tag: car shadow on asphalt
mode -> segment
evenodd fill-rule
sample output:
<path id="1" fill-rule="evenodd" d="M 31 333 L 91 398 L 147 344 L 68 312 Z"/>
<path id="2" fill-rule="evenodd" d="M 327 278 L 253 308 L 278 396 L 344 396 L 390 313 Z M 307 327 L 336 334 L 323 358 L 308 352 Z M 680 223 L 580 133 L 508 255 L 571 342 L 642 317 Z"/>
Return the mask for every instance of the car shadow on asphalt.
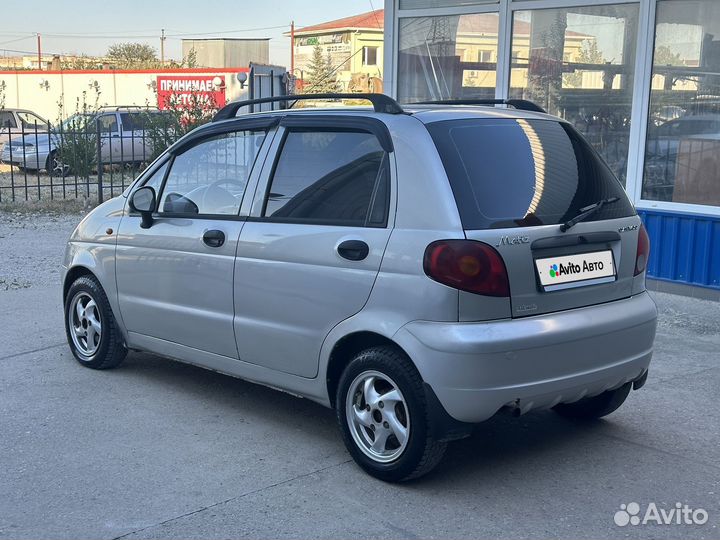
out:
<path id="1" fill-rule="evenodd" d="M 323 453 L 332 453 L 343 449 L 334 411 L 307 399 L 303 399 L 274 389 L 191 365 L 143 353 L 131 353 L 124 364 L 115 373 L 124 377 L 141 379 L 153 387 L 174 393 L 181 393 L 186 399 L 201 402 L 205 408 L 212 407 L 215 413 L 232 423 L 259 423 L 270 429 L 278 429 L 278 437 L 282 437 L 285 429 L 301 430 L 307 443 L 324 449 Z M 405 486 L 442 484 L 467 481 L 468 477 L 481 478 L 490 471 L 495 476 L 506 470 L 516 470 L 531 458 L 535 461 L 555 460 L 583 439 L 586 445 L 588 440 L 612 425 L 605 420 L 578 422 L 565 419 L 546 409 L 516 417 L 502 411 L 487 421 L 477 425 L 470 437 L 450 443 L 444 460 L 430 475 L 418 481 L 411 482 Z"/>

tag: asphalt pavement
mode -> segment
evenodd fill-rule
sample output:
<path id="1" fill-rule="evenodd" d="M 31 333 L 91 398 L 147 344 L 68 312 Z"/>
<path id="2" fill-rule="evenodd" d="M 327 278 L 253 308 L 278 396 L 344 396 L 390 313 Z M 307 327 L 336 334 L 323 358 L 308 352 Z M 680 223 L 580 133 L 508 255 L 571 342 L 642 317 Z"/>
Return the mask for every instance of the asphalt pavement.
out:
<path id="1" fill-rule="evenodd" d="M 502 414 L 479 426 L 472 437 L 451 444 L 444 461 L 430 476 L 402 485 L 385 484 L 362 473 L 343 448 L 333 412 L 309 401 L 222 375 L 145 354 L 132 353 L 119 369 L 103 372 L 86 369 L 76 363 L 64 341 L 58 267 L 67 236 L 80 217 L 0 213 L 0 538 L 449 538 L 720 538 L 720 304 L 653 292 L 661 312 L 656 351 L 646 388 L 632 393 L 623 407 L 607 419 L 584 424 L 564 419 L 547 410 L 515 418 Z M 678 503 L 707 512 L 705 524 L 615 524 L 615 516 L 637 502 L 641 519 L 652 504 L 668 513 Z"/>

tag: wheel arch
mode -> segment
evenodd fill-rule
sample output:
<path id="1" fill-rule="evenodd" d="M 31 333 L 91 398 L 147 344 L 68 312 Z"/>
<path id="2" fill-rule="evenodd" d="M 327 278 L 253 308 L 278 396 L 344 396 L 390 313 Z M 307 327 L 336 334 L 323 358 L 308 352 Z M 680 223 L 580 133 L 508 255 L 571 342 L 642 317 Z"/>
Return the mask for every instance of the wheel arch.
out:
<path id="1" fill-rule="evenodd" d="M 68 292 L 74 281 L 83 276 L 90 276 L 96 279 L 99 279 L 92 270 L 86 266 L 82 265 L 77 265 L 69 268 L 65 276 L 63 284 L 63 295 L 62 293 L 63 303 L 66 300 Z"/>
<path id="2" fill-rule="evenodd" d="M 372 347 L 385 346 L 390 347 L 402 353 L 412 360 L 405 350 L 393 340 L 379 333 L 372 331 L 355 331 L 340 338 L 334 345 L 329 356 L 326 372 L 326 387 L 331 407 L 335 408 L 335 402 L 337 387 L 341 376 L 344 369 L 355 355 L 361 351 Z"/>

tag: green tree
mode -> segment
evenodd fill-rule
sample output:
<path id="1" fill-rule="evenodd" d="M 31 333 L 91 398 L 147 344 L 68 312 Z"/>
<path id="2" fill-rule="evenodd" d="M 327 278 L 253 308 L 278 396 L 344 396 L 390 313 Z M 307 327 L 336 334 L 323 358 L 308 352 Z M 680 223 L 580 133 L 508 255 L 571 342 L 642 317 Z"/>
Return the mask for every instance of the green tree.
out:
<path id="1" fill-rule="evenodd" d="M 313 50 L 313 55 L 308 68 L 308 73 L 305 79 L 305 83 L 303 91 L 307 93 L 329 93 L 337 91 L 337 80 L 335 71 L 336 67 L 332 65 L 331 55 L 323 56 L 322 47 L 317 43 Z"/>
<path id="2" fill-rule="evenodd" d="M 658 66 L 683 66 L 684 63 L 679 53 L 674 53 L 669 47 L 665 46 L 660 46 L 656 48 L 655 53 L 654 64 Z"/>
<path id="3" fill-rule="evenodd" d="M 116 66 L 125 69 L 151 68 L 158 67 L 160 64 L 157 54 L 156 49 L 148 44 L 132 42 L 114 44 L 109 47 L 106 54 L 108 60 Z"/>
<path id="4" fill-rule="evenodd" d="M 574 63 L 585 64 L 592 64 L 599 65 L 605 62 L 603 55 L 598 48 L 597 41 L 593 39 L 594 40 L 583 40 L 577 57 Z M 564 74 L 564 81 L 567 86 L 578 88 L 582 88 L 582 79 L 583 69 L 576 69 L 576 72 Z"/>

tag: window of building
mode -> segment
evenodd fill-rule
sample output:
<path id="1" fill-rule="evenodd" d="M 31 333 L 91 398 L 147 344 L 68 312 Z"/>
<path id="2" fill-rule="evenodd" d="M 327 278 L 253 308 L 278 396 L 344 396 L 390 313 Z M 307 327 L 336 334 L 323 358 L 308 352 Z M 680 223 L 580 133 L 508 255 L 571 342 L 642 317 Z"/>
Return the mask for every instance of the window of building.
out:
<path id="1" fill-rule="evenodd" d="M 384 225 L 387 216 L 388 178 L 387 156 L 374 135 L 363 132 L 341 131 L 291 131 L 286 136 L 270 186 L 263 215 L 274 220 L 351 226 Z"/>
<path id="2" fill-rule="evenodd" d="M 434 8 L 453 7 L 483 4 L 499 3 L 500 0 L 400 0 L 399 5 L 400 9 L 419 9 Z"/>
<path id="3" fill-rule="evenodd" d="M 364 46 L 363 49 L 363 65 L 368 66 L 377 66 L 378 51 L 378 47 L 374 46 Z"/>
<path id="4" fill-rule="evenodd" d="M 617 5 L 516 11 L 513 18 L 512 46 L 514 50 L 528 51 L 524 58 L 513 65 L 511 71 L 509 96 L 534 101 L 551 113 L 567 119 L 580 131 L 606 160 L 614 172 L 624 184 L 627 168 L 639 8 L 638 4 Z"/>
<path id="5" fill-rule="evenodd" d="M 238 213 L 244 192 L 256 157 L 265 135 L 265 131 L 242 131 L 223 134 L 206 139 L 174 158 L 163 191 L 159 207 L 161 212 L 177 214 L 234 215 Z"/>
<path id="6" fill-rule="evenodd" d="M 662 201 L 720 206 L 720 4 L 715 0 L 662 0 L 657 3 L 654 53 L 642 192 L 642 199 Z"/>
<path id="7" fill-rule="evenodd" d="M 497 56 L 499 16 L 495 13 L 476 14 L 432 17 L 400 18 L 399 23 L 398 86 L 397 95 L 402 102 L 413 102 L 427 100 L 450 99 L 494 98 L 496 83 L 496 66 L 491 60 Z M 482 52 L 465 55 L 472 61 L 464 61 L 462 51 L 477 50 Z"/>

